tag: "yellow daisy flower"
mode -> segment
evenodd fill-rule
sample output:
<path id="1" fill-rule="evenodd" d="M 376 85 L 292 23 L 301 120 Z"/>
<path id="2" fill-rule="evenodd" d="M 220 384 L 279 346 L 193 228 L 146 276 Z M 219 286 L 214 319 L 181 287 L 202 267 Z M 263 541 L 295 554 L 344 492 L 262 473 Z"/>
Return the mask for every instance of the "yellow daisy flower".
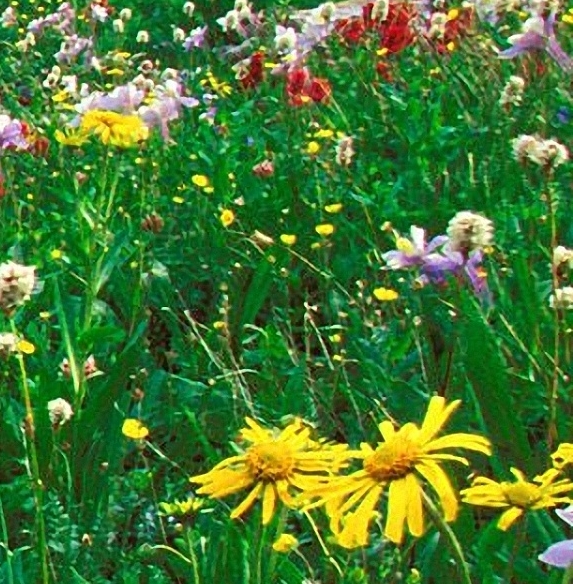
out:
<path id="1" fill-rule="evenodd" d="M 528 510 L 533 510 L 554 507 L 562 503 L 571 503 L 571 498 L 564 495 L 573 491 L 573 483 L 567 479 L 555 480 L 561 475 L 557 469 L 550 469 L 543 474 L 536 477 L 530 483 L 522 472 L 515 468 L 510 468 L 511 472 L 516 479 L 516 482 L 497 482 L 486 477 L 477 477 L 469 488 L 461 491 L 462 501 L 468 504 L 506 509 L 499 518 L 497 526 L 500 530 L 505 531 Z"/>
<path id="2" fill-rule="evenodd" d="M 229 227 L 235 220 L 235 215 L 233 211 L 228 209 L 223 209 L 220 215 L 220 220 L 222 224 L 225 228 Z"/>
<path id="3" fill-rule="evenodd" d="M 148 128 L 138 116 L 134 115 L 126 115 L 111 111 L 103 110 L 91 110 L 86 112 L 82 118 L 80 125 L 80 132 L 86 134 L 92 134 L 98 136 L 103 144 L 108 144 L 124 148 L 132 147 L 137 145 L 148 138 L 149 132 Z"/>
<path id="4" fill-rule="evenodd" d="M 346 452 L 345 446 L 322 446 L 310 439 L 310 429 L 297 419 L 280 432 L 264 428 L 251 419 L 246 417 L 247 427 L 240 431 L 241 440 L 250 444 L 243 453 L 223 460 L 207 473 L 189 478 L 190 482 L 202 485 L 197 491 L 198 495 L 203 495 L 213 498 L 223 498 L 247 489 L 251 489 L 244 500 L 233 510 L 230 516 L 234 519 L 242 516 L 251 508 L 258 499 L 262 499 L 262 523 L 266 526 L 271 520 L 279 501 L 288 506 L 293 506 L 294 500 L 291 491 L 315 488 L 333 472 L 337 471 L 344 463 Z"/>
<path id="5" fill-rule="evenodd" d="M 394 543 L 402 543 L 406 523 L 411 534 L 418 538 L 425 532 L 423 508 L 424 483 L 428 483 L 438 495 L 446 521 L 452 521 L 457 517 L 458 503 L 455 491 L 441 463 L 448 460 L 469 464 L 465 458 L 442 452 L 453 448 L 461 448 L 480 452 L 487 455 L 491 454 L 490 442 L 484 437 L 468 433 L 457 433 L 436 438 L 437 435 L 462 401 L 458 400 L 446 405 L 444 397 L 436 396 L 430 400 L 426 415 L 421 427 L 409 422 L 397 430 L 390 421 L 384 421 L 378 426 L 383 438 L 376 448 L 363 443 L 360 450 L 351 454 L 362 459 L 362 468 L 347 477 L 338 477 L 315 491 L 302 494 L 312 500 L 318 496 L 319 500 L 307 506 L 309 508 L 324 504 L 330 519 L 331 528 L 341 546 L 350 548 L 367 545 L 369 524 L 376 514 L 376 509 L 385 489 L 388 495 L 388 503 L 385 536 Z"/>

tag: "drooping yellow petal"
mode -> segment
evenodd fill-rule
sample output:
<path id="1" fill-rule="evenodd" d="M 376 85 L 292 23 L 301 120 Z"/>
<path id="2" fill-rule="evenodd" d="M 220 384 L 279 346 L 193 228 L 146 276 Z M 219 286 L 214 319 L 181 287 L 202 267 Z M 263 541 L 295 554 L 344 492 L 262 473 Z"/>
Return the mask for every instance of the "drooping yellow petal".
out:
<path id="1" fill-rule="evenodd" d="M 524 510 L 520 508 L 516 507 L 511 507 L 504 512 L 500 517 L 497 524 L 498 528 L 503 531 L 507 531 L 519 517 L 523 514 Z"/>
<path id="2" fill-rule="evenodd" d="M 210 473 L 198 477 L 194 477 L 194 482 L 204 482 L 203 486 L 198 489 L 197 494 L 206 495 L 216 498 L 222 498 L 239 491 L 253 484 L 254 480 L 252 477 L 245 473 L 228 470 L 215 471 L 209 478 Z"/>
<path id="3" fill-rule="evenodd" d="M 455 491 L 447 475 L 440 466 L 431 461 L 423 461 L 416 465 L 416 471 L 420 473 L 436 492 L 438 495 L 442 509 L 444 513 L 444 517 L 447 522 L 452 521 L 456 518 L 458 510 L 458 503 Z"/>
<path id="4" fill-rule="evenodd" d="M 263 483 L 257 483 L 255 486 L 243 501 L 232 511 L 230 515 L 231 519 L 237 518 L 241 516 L 250 509 L 250 508 L 258 498 L 263 486 Z"/>
<path id="5" fill-rule="evenodd" d="M 478 435 L 463 433 L 455 433 L 434 439 L 424 447 L 424 452 L 432 452 L 438 450 L 453 448 L 461 448 L 480 452 L 487 455 L 491 455 L 491 444 L 487 439 Z"/>
<path id="6" fill-rule="evenodd" d="M 417 479 L 413 474 L 410 474 L 405 477 L 405 481 L 407 489 L 407 522 L 409 530 L 414 537 L 421 537 L 425 531 L 422 500 L 421 493 L 421 487 Z"/>
<path id="7" fill-rule="evenodd" d="M 274 511 L 276 503 L 277 495 L 275 489 L 275 485 L 272 483 L 265 485 L 263 494 L 263 498 L 262 521 L 263 525 L 267 525 L 271 521 Z"/>
<path id="8" fill-rule="evenodd" d="M 367 545 L 369 533 L 368 528 L 370 523 L 374 516 L 374 510 L 382 493 L 382 486 L 375 486 L 366 495 L 356 511 L 345 517 L 343 530 L 337 536 L 337 543 L 343 547 L 349 549 Z"/>
<path id="9" fill-rule="evenodd" d="M 406 518 L 407 508 L 407 482 L 403 479 L 399 479 L 391 482 L 389 487 L 388 496 L 388 503 L 387 518 L 384 533 L 389 540 L 397 544 L 401 544 L 404 533 L 404 523 Z"/>

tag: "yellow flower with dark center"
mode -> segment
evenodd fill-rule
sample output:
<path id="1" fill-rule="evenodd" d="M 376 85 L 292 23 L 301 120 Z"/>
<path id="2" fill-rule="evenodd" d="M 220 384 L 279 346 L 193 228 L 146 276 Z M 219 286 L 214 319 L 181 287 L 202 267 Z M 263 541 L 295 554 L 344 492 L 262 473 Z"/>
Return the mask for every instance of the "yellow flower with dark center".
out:
<path id="1" fill-rule="evenodd" d="M 505 531 L 528 510 L 535 510 L 554 507 L 562 503 L 572 503 L 572 498 L 564 495 L 573 491 L 573 483 L 567 479 L 559 479 L 560 471 L 556 469 L 550 469 L 541 475 L 534 478 L 532 482 L 528 481 L 524 473 L 515 468 L 510 468 L 511 472 L 516 479 L 516 482 L 497 482 L 486 477 L 477 477 L 473 482 L 471 487 L 460 492 L 463 502 L 473 505 L 506 509 L 499 518 L 497 525 L 499 529 Z"/>
<path id="2" fill-rule="evenodd" d="M 396 430 L 388 420 L 378 425 L 384 441 L 375 448 L 362 443 L 360 451 L 349 453 L 363 460 L 361 469 L 346 477 L 338 477 L 313 492 L 308 491 L 301 497 L 310 501 L 319 498 L 306 507 L 311 508 L 323 504 L 330 519 L 331 528 L 341 546 L 350 548 L 367 545 L 369 524 L 377 514 L 376 510 L 383 494 L 387 489 L 388 503 L 385 536 L 395 543 L 402 543 L 406 523 L 411 534 L 419 538 L 425 532 L 423 506 L 424 483 L 430 485 L 437 494 L 446 521 L 452 521 L 457 517 L 458 505 L 456 493 L 441 463 L 448 460 L 469 464 L 465 458 L 442 452 L 454 448 L 463 448 L 489 455 L 491 450 L 489 441 L 481 436 L 467 433 L 457 433 L 440 437 L 436 437 L 449 418 L 462 402 L 458 400 L 446 405 L 444 397 L 435 396 L 430 401 L 424 421 L 420 427 L 411 422 Z"/>
<path id="3" fill-rule="evenodd" d="M 149 131 L 147 127 L 139 117 L 135 115 L 126 115 L 111 111 L 103 110 L 90 110 L 83 115 L 80 125 L 80 133 L 98 136 L 103 144 L 117 146 L 123 148 L 127 148 L 136 146 L 141 142 L 146 140 L 149 135 Z"/>
<path id="4" fill-rule="evenodd" d="M 321 445 L 310 438 L 310 429 L 297 419 L 280 432 L 263 428 L 252 419 L 246 418 L 247 427 L 242 429 L 240 433 L 242 440 L 250 444 L 242 454 L 225 459 L 206 474 L 190 477 L 190 482 L 202 485 L 196 492 L 200 495 L 205 495 L 214 498 L 223 498 L 247 489 L 251 489 L 246 498 L 231 512 L 231 519 L 241 517 L 253 506 L 258 499 L 262 499 L 262 522 L 265 526 L 270 522 L 279 501 L 288 506 L 294 506 L 293 491 L 316 488 L 332 473 L 338 471 L 345 463 L 347 456 L 345 446 Z"/>
<path id="5" fill-rule="evenodd" d="M 220 220 L 222 224 L 225 228 L 229 227 L 235 220 L 235 215 L 233 211 L 228 209 L 223 209 L 220 215 Z"/>

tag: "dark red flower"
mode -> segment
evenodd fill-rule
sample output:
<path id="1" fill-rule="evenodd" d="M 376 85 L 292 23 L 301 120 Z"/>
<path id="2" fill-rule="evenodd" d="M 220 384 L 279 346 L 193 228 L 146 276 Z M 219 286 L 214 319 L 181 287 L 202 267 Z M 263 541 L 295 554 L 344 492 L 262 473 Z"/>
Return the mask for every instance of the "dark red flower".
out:
<path id="1" fill-rule="evenodd" d="M 264 71 L 263 66 L 263 53 L 259 51 L 254 53 L 251 57 L 244 75 L 239 80 L 243 88 L 252 88 L 257 86 L 263 79 L 263 75 Z"/>
<path id="2" fill-rule="evenodd" d="M 310 101 L 317 103 L 326 102 L 332 93 L 330 84 L 327 79 L 319 78 L 312 78 L 307 68 L 306 67 L 299 69 L 290 70 L 287 76 L 286 92 L 289 98 L 289 104 L 296 106 L 301 106 Z"/>

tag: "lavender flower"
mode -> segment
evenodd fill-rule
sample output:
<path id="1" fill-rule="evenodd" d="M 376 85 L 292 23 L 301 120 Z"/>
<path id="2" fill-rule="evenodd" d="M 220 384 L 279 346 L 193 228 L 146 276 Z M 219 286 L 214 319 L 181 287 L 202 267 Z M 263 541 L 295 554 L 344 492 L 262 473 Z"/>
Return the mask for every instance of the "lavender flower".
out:
<path id="1" fill-rule="evenodd" d="M 550 546 L 541 554 L 537 557 L 540 561 L 555 567 L 563 568 L 567 568 L 573 564 L 573 540 L 565 540 Z M 570 526 L 573 526 L 573 505 L 572 505 L 562 510 L 556 510 L 556 514 Z"/>
<path id="2" fill-rule="evenodd" d="M 573 59 L 567 55 L 557 40 L 554 31 L 555 17 L 555 13 L 551 13 L 546 19 L 541 16 L 534 16 L 526 20 L 523 24 L 522 33 L 511 36 L 508 40 L 512 47 L 499 53 L 499 58 L 506 59 L 510 59 L 516 57 L 533 50 L 545 50 L 557 63 L 563 70 L 569 72 L 573 71 Z"/>
<path id="3" fill-rule="evenodd" d="M 205 44 L 206 34 L 208 30 L 208 26 L 203 27 L 198 27 L 192 30 L 187 38 L 183 41 L 183 46 L 186 51 L 189 51 L 193 48 L 200 48 Z"/>
<path id="4" fill-rule="evenodd" d="M 387 263 L 390 268 L 394 270 L 408 267 L 424 265 L 436 249 L 448 241 L 448 236 L 440 236 L 433 238 L 428 244 L 426 242 L 424 229 L 412 225 L 410 232 L 411 239 L 400 237 L 396 237 L 396 250 L 385 253 L 382 257 Z"/>
<path id="5" fill-rule="evenodd" d="M 11 119 L 8 115 L 2 114 L 0 116 L 0 153 L 4 150 L 10 148 L 23 149 L 27 149 L 29 145 L 25 138 L 23 125 L 19 120 Z"/>

